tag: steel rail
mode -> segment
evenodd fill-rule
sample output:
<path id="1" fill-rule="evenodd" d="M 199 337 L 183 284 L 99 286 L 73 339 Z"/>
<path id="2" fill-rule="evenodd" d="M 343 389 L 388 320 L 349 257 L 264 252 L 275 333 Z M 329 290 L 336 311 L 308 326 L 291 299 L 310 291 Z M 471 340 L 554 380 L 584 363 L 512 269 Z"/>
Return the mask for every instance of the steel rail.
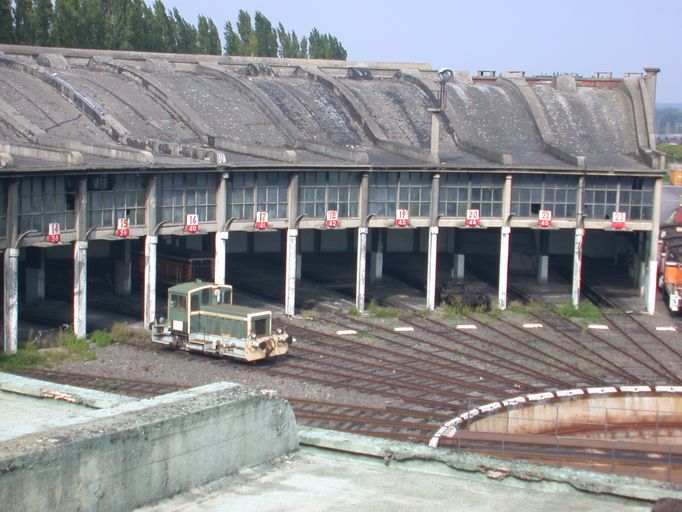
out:
<path id="1" fill-rule="evenodd" d="M 367 357 L 367 352 L 380 352 L 382 356 L 370 355 L 374 359 L 388 361 L 383 355 L 389 354 L 402 359 L 406 359 L 411 363 L 425 363 L 432 366 L 436 366 L 444 370 L 452 371 L 451 365 L 443 364 L 438 361 L 434 361 L 433 355 L 430 357 L 416 357 L 384 347 L 379 348 L 374 346 L 370 346 L 346 337 L 333 334 L 329 334 L 313 329 L 295 324 L 288 323 L 293 329 L 292 333 L 301 332 L 317 335 L 313 342 L 331 346 L 337 351 L 333 354 L 335 357 L 339 350 L 339 346 L 326 341 L 326 339 L 334 339 L 349 344 L 356 345 L 363 350 L 350 349 L 354 352 Z M 461 384 L 485 393 L 491 393 L 495 396 L 504 395 L 512 395 L 508 392 L 477 383 L 472 383 L 458 378 L 450 377 L 443 377 L 445 383 L 456 383 Z M 410 371 L 433 378 L 433 373 L 426 370 L 416 369 L 410 367 Z M 297 345 L 296 349 L 300 349 L 303 345 Z M 397 362 L 395 364 L 405 365 L 405 363 Z M 390 343 L 390 339 L 385 341 Z"/>
<path id="2" fill-rule="evenodd" d="M 490 360 L 459 350 L 423 339 L 411 334 L 401 332 L 399 336 L 413 341 L 431 346 L 439 350 L 478 361 L 486 365 L 490 365 L 505 369 L 515 374 L 519 374 L 546 382 L 547 376 L 540 374 L 534 374 L 531 370 L 515 367 L 511 367 L 498 360 Z M 503 380 L 509 385 L 517 388 L 522 385 L 522 381 L 512 379 L 478 368 L 447 358 L 447 360 L 452 362 L 460 367 L 464 366 L 467 371 L 480 375 L 484 375 L 489 379 L 499 381 Z M 345 316 L 346 321 L 354 322 L 363 326 L 383 331 L 393 336 L 398 337 L 398 333 L 381 326 L 356 318 L 352 318 Z M 467 347 L 471 350 L 490 354 L 467 343 Z M 526 383 L 523 387 L 537 391 L 538 387 Z M 555 384 L 562 388 L 567 384 L 557 380 Z M 392 339 L 380 336 L 376 337 L 393 343 Z M 433 357 L 432 353 L 423 351 L 430 356 Z M 451 343 L 454 340 L 445 338 Z M 408 345 L 413 350 L 417 349 Z"/>

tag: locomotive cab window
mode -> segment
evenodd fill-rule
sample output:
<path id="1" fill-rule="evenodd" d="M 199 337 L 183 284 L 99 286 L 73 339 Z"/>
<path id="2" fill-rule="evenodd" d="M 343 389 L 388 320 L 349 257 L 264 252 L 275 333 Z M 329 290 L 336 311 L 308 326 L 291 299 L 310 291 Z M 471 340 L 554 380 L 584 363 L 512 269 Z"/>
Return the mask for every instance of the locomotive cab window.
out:
<path id="1" fill-rule="evenodd" d="M 253 332 L 258 336 L 266 335 L 267 333 L 267 319 L 263 318 L 264 319 L 258 319 L 253 321 Z"/>
<path id="2" fill-rule="evenodd" d="M 191 308 L 192 311 L 196 311 L 200 309 L 201 301 L 200 293 L 192 293 L 190 296 L 190 300 L 191 300 L 190 304 Z"/>
<path id="3" fill-rule="evenodd" d="M 186 297 L 183 295 L 175 294 L 171 294 L 169 299 L 171 308 L 184 309 L 186 309 Z"/>

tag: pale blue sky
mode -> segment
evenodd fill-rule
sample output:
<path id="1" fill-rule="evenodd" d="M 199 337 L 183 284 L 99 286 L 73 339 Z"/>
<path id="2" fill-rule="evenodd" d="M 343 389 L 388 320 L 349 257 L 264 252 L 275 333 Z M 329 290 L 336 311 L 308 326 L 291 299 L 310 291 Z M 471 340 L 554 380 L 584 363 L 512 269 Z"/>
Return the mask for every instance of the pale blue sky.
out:
<path id="1" fill-rule="evenodd" d="M 529 74 L 568 72 L 589 76 L 595 71 L 612 71 L 616 77 L 626 72 L 638 72 L 649 66 L 661 68 L 658 85 L 657 102 L 682 102 L 682 39 L 680 35 L 682 0 L 536 0 L 451 0 L 447 1 L 427 0 L 336 0 L 332 2 L 297 0 L 244 0 L 219 2 L 214 0 L 164 0 L 167 8 L 177 7 L 183 16 L 195 23 L 199 13 L 213 18 L 221 33 L 228 18 L 234 25 L 239 8 L 252 14 L 258 9 L 275 25 L 281 21 L 288 30 L 295 30 L 300 38 L 316 26 L 321 32 L 336 35 L 348 52 L 348 59 L 428 63 L 437 68 L 445 66 L 458 70 L 524 70 Z"/>

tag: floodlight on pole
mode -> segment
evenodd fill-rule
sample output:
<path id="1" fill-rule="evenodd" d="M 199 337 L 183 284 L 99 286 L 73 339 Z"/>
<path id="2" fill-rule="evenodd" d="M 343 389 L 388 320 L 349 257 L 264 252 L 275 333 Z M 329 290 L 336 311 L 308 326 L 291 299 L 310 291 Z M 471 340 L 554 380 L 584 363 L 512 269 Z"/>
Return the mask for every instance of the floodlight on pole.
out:
<path id="1" fill-rule="evenodd" d="M 453 78 L 453 73 L 451 69 L 447 68 L 442 68 L 438 70 L 437 77 L 438 81 L 440 84 L 440 101 L 439 110 L 442 111 L 445 109 L 446 99 L 446 84 Z"/>

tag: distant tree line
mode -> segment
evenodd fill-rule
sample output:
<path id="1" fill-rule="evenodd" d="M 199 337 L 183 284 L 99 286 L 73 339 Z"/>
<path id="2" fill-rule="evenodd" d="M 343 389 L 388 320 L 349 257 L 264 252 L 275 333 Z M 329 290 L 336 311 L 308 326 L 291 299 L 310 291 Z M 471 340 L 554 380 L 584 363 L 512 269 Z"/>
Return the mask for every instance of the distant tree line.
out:
<path id="1" fill-rule="evenodd" d="M 161 0 L 156 0 L 151 8 L 144 0 L 55 0 L 54 5 L 52 0 L 0 0 L 0 43 L 103 49 L 114 49 L 180 53 L 211 54 L 220 55 L 223 51 L 217 26 L 211 18 L 199 15 L 196 26 L 184 19 L 176 8 L 168 10 Z M 239 10 L 235 28 L 229 20 L 224 26 L 224 54 L 229 55 L 338 59 L 345 60 L 348 54 L 338 39 L 330 34 L 321 34 L 315 27 L 308 36 L 299 39 L 295 31 L 288 31 L 280 22 L 276 28 L 260 11 L 255 11 L 254 20 L 245 10 Z"/>

